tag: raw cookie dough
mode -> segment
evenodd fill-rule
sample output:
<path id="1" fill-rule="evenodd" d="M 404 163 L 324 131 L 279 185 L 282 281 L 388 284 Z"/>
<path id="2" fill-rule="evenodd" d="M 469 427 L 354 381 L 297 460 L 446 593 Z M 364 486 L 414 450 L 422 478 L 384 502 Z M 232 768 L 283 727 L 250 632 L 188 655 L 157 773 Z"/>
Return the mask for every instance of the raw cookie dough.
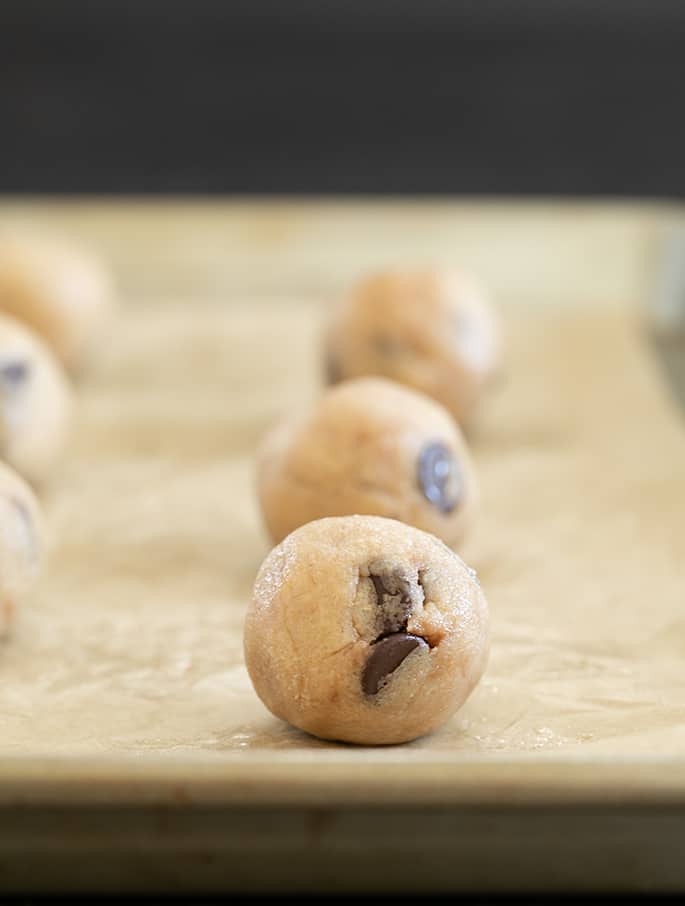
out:
<path id="1" fill-rule="evenodd" d="M 31 482 L 42 483 L 47 479 L 64 447 L 71 409 L 71 391 L 61 368 L 50 351 L 39 338 L 11 317 L 0 314 L 0 457 Z"/>
<path id="2" fill-rule="evenodd" d="M 105 328 L 111 314 L 113 294 L 109 275 L 96 258 L 82 248 L 62 240 L 31 233 L 5 233 L 0 233 L 0 308 L 25 322 L 44 339 L 68 370 L 76 370 L 82 365 Z"/>
<path id="3" fill-rule="evenodd" d="M 488 608 L 474 572 L 434 536 L 396 521 L 370 516 L 328 518 L 302 526 L 269 553 L 259 572 L 245 622 L 244 648 L 246 665 L 257 693 L 271 713 L 312 734 L 327 739 L 366 744 L 382 744 L 406 742 L 440 727 L 463 703 L 484 672 L 489 646 Z"/>
<path id="4" fill-rule="evenodd" d="M 457 424 L 438 403 L 410 389 L 381 378 L 359 378 L 330 388 L 308 412 L 289 418 L 277 425 L 265 438 L 257 454 L 258 497 L 268 531 L 276 543 L 303 523 L 327 516 L 360 514 L 379 515 L 397 519 L 435 534 L 451 546 L 459 545 L 478 508 L 478 487 L 471 460 Z"/>
<path id="5" fill-rule="evenodd" d="M 447 271 L 427 270 L 423 271 L 390 271 L 373 276 L 359 283 L 335 308 L 326 332 L 325 351 L 328 383 L 364 375 L 382 375 L 419 390 L 439 401 L 463 424 L 472 416 L 486 386 L 498 367 L 499 341 L 496 319 L 481 287 L 471 277 Z"/>
<path id="6" fill-rule="evenodd" d="M 5 635 L 11 624 L 17 605 L 29 589 L 39 572 L 42 559 L 44 542 L 42 517 L 35 496 L 26 483 L 8 467 L 0 463 L 0 637 Z"/>

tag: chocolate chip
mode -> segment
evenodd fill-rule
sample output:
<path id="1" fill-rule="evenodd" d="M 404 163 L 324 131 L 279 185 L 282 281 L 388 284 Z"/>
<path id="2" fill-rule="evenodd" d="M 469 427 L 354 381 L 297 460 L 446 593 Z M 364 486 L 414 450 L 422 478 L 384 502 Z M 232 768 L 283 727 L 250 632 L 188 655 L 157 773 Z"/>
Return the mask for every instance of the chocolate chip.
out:
<path id="1" fill-rule="evenodd" d="M 461 470 L 456 460 L 446 445 L 440 442 L 433 442 L 424 447 L 419 455 L 417 473 L 419 486 L 424 496 L 443 513 L 451 513 L 460 501 L 463 483 Z"/>
<path id="2" fill-rule="evenodd" d="M 370 571 L 370 577 L 375 589 L 378 607 L 380 612 L 381 628 L 380 635 L 385 635 L 405 629 L 412 609 L 411 588 L 410 583 L 396 570 L 377 574 Z"/>
<path id="3" fill-rule="evenodd" d="M 30 372 L 30 367 L 28 362 L 19 360 L 4 363 L 0 363 L 0 381 L 6 385 L 15 387 L 24 382 L 27 378 Z"/>
<path id="4" fill-rule="evenodd" d="M 367 661 L 362 674 L 362 689 L 366 695 L 376 695 L 385 683 L 387 677 L 391 674 L 402 664 L 409 654 L 418 647 L 422 647 L 427 650 L 429 646 L 422 637 L 401 632 L 385 636 L 373 644 L 370 656 Z"/>
<path id="5" fill-rule="evenodd" d="M 343 378 L 342 370 L 336 357 L 332 353 L 328 352 L 325 359 L 325 379 L 327 384 L 331 385 L 340 382 Z"/>
<path id="6" fill-rule="evenodd" d="M 400 347 L 395 337 L 379 334 L 373 337 L 373 345 L 377 353 L 383 356 L 390 356 L 395 355 L 400 351 Z"/>

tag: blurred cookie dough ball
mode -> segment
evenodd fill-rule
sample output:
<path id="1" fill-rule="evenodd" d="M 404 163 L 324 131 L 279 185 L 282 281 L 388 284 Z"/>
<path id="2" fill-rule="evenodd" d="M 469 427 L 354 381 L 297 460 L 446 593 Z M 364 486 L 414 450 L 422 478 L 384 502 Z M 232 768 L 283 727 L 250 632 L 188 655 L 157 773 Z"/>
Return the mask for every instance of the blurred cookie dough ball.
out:
<path id="1" fill-rule="evenodd" d="M 246 664 L 257 694 L 272 714 L 318 737 L 364 744 L 386 744 L 410 741 L 441 726 L 463 703 L 484 672 L 489 648 L 488 608 L 474 572 L 434 536 L 393 520 L 367 516 L 322 519 L 297 529 L 267 556 L 259 572 L 245 622 L 244 647 Z"/>
<path id="2" fill-rule="evenodd" d="M 113 292 L 109 274 L 94 256 L 79 246 L 60 239 L 25 232 L 13 233 L 0 231 L 0 311 L 5 311 L 27 324 L 44 339 L 67 369 L 75 372 L 87 361 L 109 321 L 113 307 Z"/>
<path id="3" fill-rule="evenodd" d="M 479 498 L 477 482 L 469 454 L 459 428 L 444 407 L 421 394 L 382 378 L 360 378 L 332 387 L 307 411 L 285 419 L 266 436 L 256 456 L 258 495 L 264 520 L 273 540 L 277 542 L 299 526 L 321 517 L 360 514 L 377 515 L 397 519 L 435 534 L 451 546 L 459 545 L 477 511 Z"/>
<path id="4" fill-rule="evenodd" d="M 365 375 L 381 375 L 417 389 L 439 401 L 463 424 L 472 416 L 485 388 L 498 366 L 500 344 L 496 318 L 483 290 L 472 277 L 448 271 L 394 271 L 377 274 L 359 283 L 335 308 L 326 332 L 325 347 L 327 375 L 330 383 Z"/>
<path id="5" fill-rule="evenodd" d="M 25 327 L 6 315 L 0 315 L 0 457 L 30 482 L 40 484 L 48 478 L 62 453 L 66 440 L 71 411 L 71 391 L 61 368 L 48 348 Z"/>
<path id="6" fill-rule="evenodd" d="M 42 562 L 44 545 L 43 522 L 38 503 L 29 486 L 8 467 L 0 463 L 0 637 L 6 634 L 12 623 L 17 607 L 38 576 Z"/>

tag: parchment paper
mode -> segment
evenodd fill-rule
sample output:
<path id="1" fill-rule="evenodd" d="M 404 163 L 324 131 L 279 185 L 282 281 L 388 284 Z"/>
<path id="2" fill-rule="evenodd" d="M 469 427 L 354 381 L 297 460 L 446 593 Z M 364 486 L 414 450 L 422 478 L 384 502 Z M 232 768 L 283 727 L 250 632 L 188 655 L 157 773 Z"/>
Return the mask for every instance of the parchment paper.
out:
<path id="1" fill-rule="evenodd" d="M 252 451 L 265 428 L 281 411 L 318 393 L 317 344 L 321 307 L 292 298 L 256 305 L 183 302 L 125 307 L 94 372 L 79 387 L 78 423 L 61 473 L 45 498 L 54 541 L 49 566 L 33 600 L 25 602 L 13 638 L 0 646 L 0 755 L 191 753 L 262 752 L 327 746 L 270 717 L 254 695 L 242 662 L 242 618 L 254 576 L 267 549 L 252 489 Z M 488 674 L 467 704 L 442 731 L 402 748 L 408 759 L 429 751 L 619 757 L 648 753 L 685 754 L 685 430 L 635 318 L 621 310 L 543 312 L 518 308 L 507 312 L 507 370 L 471 437 L 483 490 L 483 514 L 462 556 L 477 569 L 492 609 L 493 645 Z"/>

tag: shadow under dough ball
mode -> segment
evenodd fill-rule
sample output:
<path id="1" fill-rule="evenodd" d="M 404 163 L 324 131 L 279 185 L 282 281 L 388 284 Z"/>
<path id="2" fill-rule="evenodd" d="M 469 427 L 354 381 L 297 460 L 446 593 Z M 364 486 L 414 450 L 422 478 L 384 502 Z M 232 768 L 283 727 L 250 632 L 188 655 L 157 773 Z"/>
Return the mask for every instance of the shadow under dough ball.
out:
<path id="1" fill-rule="evenodd" d="M 257 456 L 258 495 L 264 519 L 273 540 L 277 542 L 299 526 L 322 517 L 359 514 L 378 515 L 397 519 L 435 534 L 452 547 L 460 544 L 477 511 L 479 499 L 477 482 L 470 456 L 458 425 L 440 405 L 423 395 L 382 378 L 363 378 L 343 383 L 327 390 L 308 412 L 284 420 L 265 437 Z"/>
<path id="2" fill-rule="evenodd" d="M 369 516 L 326 518 L 298 528 L 268 555 L 259 572 L 245 622 L 244 647 L 246 664 L 257 694 L 272 714 L 317 737 L 362 744 L 404 743 L 438 728 L 463 704 L 485 670 L 489 647 L 489 619 L 487 605 L 474 572 L 436 537 L 393 520 Z"/>
<path id="3" fill-rule="evenodd" d="M 48 348 L 25 327 L 6 315 L 0 315 L 0 457 L 33 484 L 42 484 L 48 479 L 62 453 L 66 440 L 71 411 L 71 390 L 61 368 Z"/>
<path id="4" fill-rule="evenodd" d="M 0 309 L 23 321 L 41 336 L 68 370 L 77 371 L 84 365 L 109 323 L 113 307 L 113 288 L 108 272 L 95 256 L 75 243 L 33 232 L 1 232 L 0 237 Z"/>
<path id="5" fill-rule="evenodd" d="M 334 309 L 325 335 L 325 371 L 329 383 L 365 375 L 381 375 L 421 391 L 442 403 L 458 421 L 465 423 L 472 417 L 483 394 L 499 366 L 500 341 L 497 320 L 483 289 L 471 276 L 440 270 L 393 271 L 375 275 L 361 282 L 342 298 Z"/>
<path id="6" fill-rule="evenodd" d="M 12 624 L 18 604 L 31 587 L 39 573 L 43 557 L 44 542 L 43 521 L 38 502 L 26 482 L 6 466 L 0 463 L 0 637 L 6 634 Z"/>

